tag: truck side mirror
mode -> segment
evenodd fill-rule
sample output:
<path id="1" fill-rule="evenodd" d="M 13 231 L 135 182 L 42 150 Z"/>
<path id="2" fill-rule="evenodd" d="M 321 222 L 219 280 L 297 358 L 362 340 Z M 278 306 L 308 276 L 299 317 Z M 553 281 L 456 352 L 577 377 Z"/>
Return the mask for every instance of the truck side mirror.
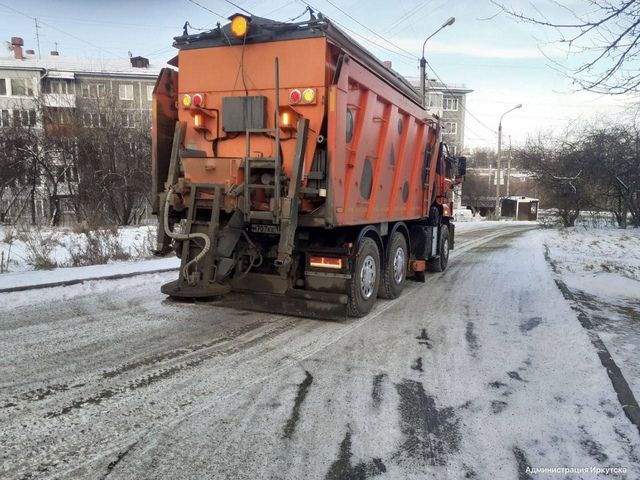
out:
<path id="1" fill-rule="evenodd" d="M 457 175 L 460 176 L 465 176 L 466 174 L 466 161 L 467 161 L 466 157 L 462 156 L 458 158 L 458 171 Z"/>

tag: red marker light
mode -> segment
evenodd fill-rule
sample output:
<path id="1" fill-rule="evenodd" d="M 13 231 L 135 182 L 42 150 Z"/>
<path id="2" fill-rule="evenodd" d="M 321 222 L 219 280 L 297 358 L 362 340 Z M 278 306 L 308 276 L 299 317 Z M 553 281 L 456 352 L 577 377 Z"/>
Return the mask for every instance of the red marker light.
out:
<path id="1" fill-rule="evenodd" d="M 202 94 L 195 94 L 192 99 L 193 105 L 197 107 L 201 107 L 204 106 L 204 98 Z"/>
<path id="2" fill-rule="evenodd" d="M 302 99 L 302 94 L 299 89 L 295 89 L 291 91 L 289 95 L 289 101 L 291 104 L 295 104 L 299 103 Z"/>

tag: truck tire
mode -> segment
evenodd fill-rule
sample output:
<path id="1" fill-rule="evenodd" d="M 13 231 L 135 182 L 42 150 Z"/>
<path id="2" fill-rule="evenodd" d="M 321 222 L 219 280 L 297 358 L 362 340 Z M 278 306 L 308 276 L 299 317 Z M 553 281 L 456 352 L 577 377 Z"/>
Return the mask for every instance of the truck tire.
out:
<path id="1" fill-rule="evenodd" d="M 432 258 L 427 261 L 427 267 L 430 272 L 442 272 L 446 269 L 448 262 L 450 246 L 449 237 L 449 231 L 447 225 L 441 225 L 440 229 L 439 250 L 439 256 Z"/>
<path id="2" fill-rule="evenodd" d="M 376 301 L 380 280 L 380 252 L 377 244 L 372 238 L 364 237 L 360 243 L 357 256 L 354 262 L 352 262 L 351 280 L 349 290 L 349 301 L 347 307 L 348 316 L 361 317 L 370 312 Z"/>
<path id="3" fill-rule="evenodd" d="M 392 299 L 399 297 L 403 290 L 406 282 L 407 264 L 408 259 L 407 244 L 405 237 L 402 233 L 396 231 L 393 235 L 387 249 L 387 256 L 384 269 L 382 275 L 381 285 L 379 295 L 381 298 Z"/>

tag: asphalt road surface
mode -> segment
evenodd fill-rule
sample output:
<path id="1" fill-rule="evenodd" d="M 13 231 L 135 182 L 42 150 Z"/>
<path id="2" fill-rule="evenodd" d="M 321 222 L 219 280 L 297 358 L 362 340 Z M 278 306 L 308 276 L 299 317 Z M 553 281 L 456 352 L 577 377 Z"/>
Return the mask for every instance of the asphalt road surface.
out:
<path id="1" fill-rule="evenodd" d="M 531 225 L 491 224 L 460 232 L 446 273 L 429 275 L 425 284 L 409 283 L 401 299 L 380 302 L 367 318 L 330 322 L 167 301 L 158 289 L 176 273 L 150 275 L 0 296 L 0 453 L 2 478 L 340 479 L 545 478 L 529 472 L 526 467 L 622 467 L 628 470 L 615 478 L 640 478 L 638 432 L 624 415 L 606 373 L 576 316 L 553 281 L 553 274 L 545 262 L 539 234 Z M 589 476 L 558 476 L 552 478 L 594 478 Z"/>

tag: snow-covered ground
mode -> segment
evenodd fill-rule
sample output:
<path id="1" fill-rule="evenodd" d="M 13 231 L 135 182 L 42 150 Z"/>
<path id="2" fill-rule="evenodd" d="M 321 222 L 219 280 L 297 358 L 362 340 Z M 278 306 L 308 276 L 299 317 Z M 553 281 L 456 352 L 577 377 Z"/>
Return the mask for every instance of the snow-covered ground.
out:
<path id="1" fill-rule="evenodd" d="M 329 322 L 223 308 L 217 304 L 170 302 L 158 291 L 161 284 L 175 278 L 175 272 L 0 295 L 0 420 L 0 478 L 184 478 L 239 479 L 271 478 L 380 479 L 591 479 L 596 474 L 535 474 L 531 468 L 624 468 L 626 472 L 611 478 L 640 479 L 640 439 L 637 428 L 628 420 L 586 331 L 559 290 L 544 257 L 543 245 L 559 233 L 513 222 L 480 223 L 459 229 L 447 272 L 427 276 L 426 284 L 410 282 L 401 298 L 379 302 L 375 310 L 363 318 Z"/>
<path id="2" fill-rule="evenodd" d="M 0 259 L 2 263 L 0 273 L 21 272 L 43 268 L 49 264 L 49 269 L 79 266 L 88 264 L 105 263 L 96 259 L 80 258 L 86 250 L 88 238 L 87 234 L 68 228 L 40 228 L 0 226 Z M 138 226 L 134 227 L 120 227 L 116 230 L 102 230 L 88 232 L 96 242 L 100 242 L 100 250 L 114 252 L 115 261 L 134 260 L 149 258 L 155 241 L 155 226 Z"/>
<path id="3" fill-rule="evenodd" d="M 591 322 L 625 376 L 636 397 L 640 399 L 640 229 L 590 228 L 576 227 L 569 229 L 551 230 L 547 231 L 545 242 L 549 257 L 557 274 L 572 292 L 578 305 L 589 314 Z"/>

